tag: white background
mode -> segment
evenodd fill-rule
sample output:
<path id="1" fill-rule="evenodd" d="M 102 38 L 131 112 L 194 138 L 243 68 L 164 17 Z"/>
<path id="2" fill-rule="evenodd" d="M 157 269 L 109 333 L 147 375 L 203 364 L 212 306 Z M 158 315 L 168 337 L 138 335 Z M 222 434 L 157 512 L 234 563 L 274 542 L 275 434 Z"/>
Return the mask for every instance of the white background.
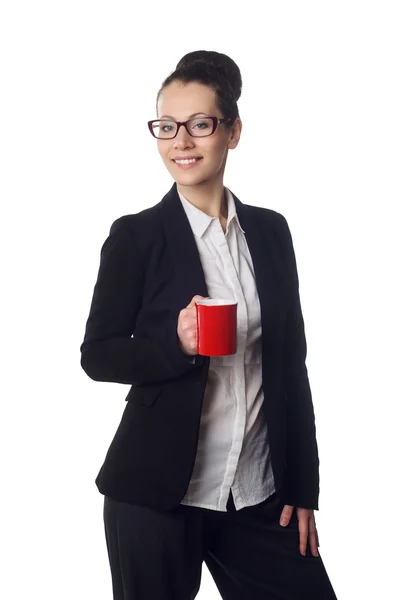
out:
<path id="1" fill-rule="evenodd" d="M 124 1 L 76 0 L 23 2 L 3 1 L 0 16 L 1 104 L 1 254 L 2 290 L 1 544 L 3 552 L 0 596 L 6 600 L 38 597 L 42 600 L 111 600 L 112 592 L 102 519 L 103 499 L 93 483 L 122 414 L 128 386 L 92 382 L 80 368 L 80 348 L 98 269 L 100 248 L 114 219 L 158 203 L 173 183 L 162 163 L 145 123 L 155 116 L 155 98 L 162 81 L 185 53 L 200 48 L 228 53 L 241 68 L 244 89 L 239 104 L 243 126 L 241 143 L 229 156 L 224 183 L 244 202 L 274 209 L 287 217 L 295 243 L 308 345 L 308 366 L 316 414 L 321 466 L 320 510 L 317 514 L 322 556 L 339 599 L 397 599 L 396 564 L 397 517 L 396 512 L 397 294 L 397 261 L 396 230 L 398 122 L 396 2 L 373 1 L 227 2 L 141 4 Z M 205 566 L 198 600 L 220 598 Z"/>

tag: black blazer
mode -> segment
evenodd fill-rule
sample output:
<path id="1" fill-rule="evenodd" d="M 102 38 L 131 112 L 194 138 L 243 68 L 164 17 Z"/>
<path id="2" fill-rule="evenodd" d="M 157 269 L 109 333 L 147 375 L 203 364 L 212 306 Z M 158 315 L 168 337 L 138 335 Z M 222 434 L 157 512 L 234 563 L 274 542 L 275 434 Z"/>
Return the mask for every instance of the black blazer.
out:
<path id="1" fill-rule="evenodd" d="M 123 415 L 95 482 L 100 492 L 116 499 L 161 510 L 171 510 L 179 505 L 188 487 L 195 460 L 202 404 L 209 368 L 209 357 L 197 356 L 194 365 L 181 350 L 177 334 L 178 316 L 196 294 L 209 296 L 193 233 L 174 184 L 160 203 L 139 213 L 120 217 L 112 224 L 109 235 L 102 246 L 99 270 L 81 349 L 81 365 L 89 377 L 96 381 L 116 382 L 131 385 Z M 239 220 L 244 230 L 252 258 L 261 308 L 262 336 L 262 374 L 271 461 L 277 490 L 287 504 L 318 510 L 319 466 L 313 407 L 306 366 L 306 342 L 299 296 L 297 268 L 291 236 L 285 217 L 274 211 L 244 204 L 233 194 Z"/>

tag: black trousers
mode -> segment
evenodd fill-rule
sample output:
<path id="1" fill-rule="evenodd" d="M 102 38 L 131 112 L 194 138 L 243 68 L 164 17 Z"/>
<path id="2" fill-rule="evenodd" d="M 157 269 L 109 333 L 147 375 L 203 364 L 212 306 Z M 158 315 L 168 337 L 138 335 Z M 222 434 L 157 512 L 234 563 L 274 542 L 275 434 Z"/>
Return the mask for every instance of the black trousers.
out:
<path id="1" fill-rule="evenodd" d="M 295 510 L 289 525 L 285 528 L 278 524 L 283 505 L 275 494 L 261 504 L 236 511 L 231 494 L 228 504 L 227 513 L 182 505 L 173 511 L 159 512 L 152 509 L 118 501 L 106 496 L 104 500 L 104 519 L 106 540 L 111 572 L 114 600 L 194 600 L 200 588 L 202 562 L 205 561 L 223 600 L 337 600 L 321 558 L 312 556 L 308 549 L 305 557 L 299 553 L 298 523 Z"/>

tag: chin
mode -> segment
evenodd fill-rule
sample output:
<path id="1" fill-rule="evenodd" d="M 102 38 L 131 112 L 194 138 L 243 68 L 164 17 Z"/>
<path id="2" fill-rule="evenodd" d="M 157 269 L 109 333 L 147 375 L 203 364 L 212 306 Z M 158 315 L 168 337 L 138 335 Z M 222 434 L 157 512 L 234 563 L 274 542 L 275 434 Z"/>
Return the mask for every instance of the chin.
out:
<path id="1" fill-rule="evenodd" d="M 175 174 L 171 173 L 173 178 L 178 185 L 187 187 L 192 186 L 196 186 L 201 184 L 205 182 L 210 178 L 203 176 L 199 177 L 198 175 L 194 176 L 187 173 L 186 175 L 182 174 L 175 175 Z"/>

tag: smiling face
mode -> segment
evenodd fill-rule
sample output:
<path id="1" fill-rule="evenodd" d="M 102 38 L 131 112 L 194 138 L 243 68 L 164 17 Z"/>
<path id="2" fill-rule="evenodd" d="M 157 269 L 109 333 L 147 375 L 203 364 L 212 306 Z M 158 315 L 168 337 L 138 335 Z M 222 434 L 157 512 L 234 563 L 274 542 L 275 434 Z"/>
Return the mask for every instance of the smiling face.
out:
<path id="1" fill-rule="evenodd" d="M 158 150 L 165 165 L 172 177 L 179 186 L 197 186 L 204 184 L 218 183 L 222 182 L 228 151 L 236 147 L 239 141 L 241 126 L 240 118 L 237 118 L 232 129 L 223 124 L 219 125 L 212 135 L 205 137 L 191 137 L 184 126 L 180 127 L 178 134 L 175 138 L 157 140 Z M 178 81 L 174 81 L 163 89 L 159 97 L 158 106 L 158 119 L 166 118 L 181 122 L 193 117 L 204 116 L 224 117 L 217 106 L 217 95 L 213 89 L 205 85 L 194 82 L 184 84 Z M 192 157 L 199 158 L 195 163 L 180 166 L 175 162 L 176 158 L 187 159 Z"/>

